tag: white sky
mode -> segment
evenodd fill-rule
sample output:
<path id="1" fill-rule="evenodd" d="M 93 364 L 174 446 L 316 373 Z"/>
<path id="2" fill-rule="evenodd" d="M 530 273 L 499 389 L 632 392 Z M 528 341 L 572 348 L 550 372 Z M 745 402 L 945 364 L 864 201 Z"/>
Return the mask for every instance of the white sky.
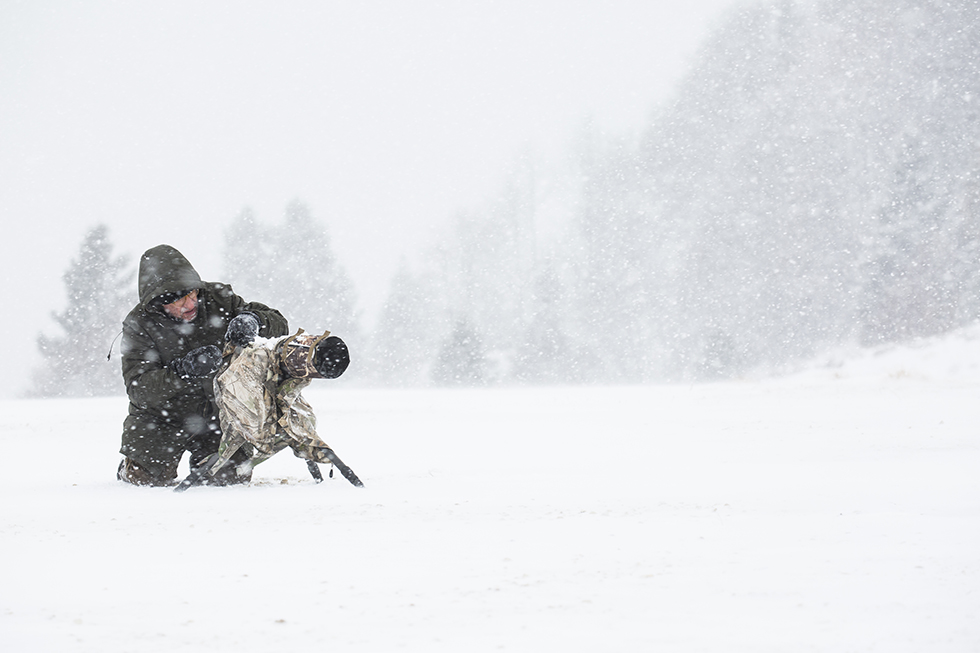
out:
<path id="1" fill-rule="evenodd" d="M 278 222 L 288 201 L 299 197 L 328 228 L 337 254 L 354 279 L 367 319 L 376 312 L 401 253 L 413 254 L 456 209 L 476 206 L 499 186 L 510 163 L 526 148 L 543 155 L 563 151 L 586 118 L 615 133 L 636 132 L 686 69 L 701 40 L 734 0 L 597 0 L 593 2 L 516 0 L 315 2 L 192 1 L 145 2 L 0 0 L 0 260 L 8 305 L 16 301 L 18 314 L 0 325 L 3 341 L 17 343 L 0 380 L 0 396 L 21 389 L 25 371 L 36 363 L 34 338 L 39 330 L 57 334 L 48 315 L 65 307 L 62 274 L 88 228 L 106 222 L 117 250 L 135 261 L 145 249 L 166 241 L 184 252 L 206 280 L 221 280 L 222 231 L 244 206 L 251 206 L 265 223 Z"/>

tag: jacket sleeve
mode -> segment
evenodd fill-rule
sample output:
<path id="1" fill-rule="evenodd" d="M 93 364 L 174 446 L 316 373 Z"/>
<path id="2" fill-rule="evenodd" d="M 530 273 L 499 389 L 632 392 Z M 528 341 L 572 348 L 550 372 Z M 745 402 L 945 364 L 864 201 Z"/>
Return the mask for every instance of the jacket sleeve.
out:
<path id="1" fill-rule="evenodd" d="M 130 401 L 141 409 L 155 408 L 178 396 L 201 384 L 196 380 L 183 380 L 164 364 L 152 340 L 135 325 L 124 322 L 122 345 L 122 374 Z"/>

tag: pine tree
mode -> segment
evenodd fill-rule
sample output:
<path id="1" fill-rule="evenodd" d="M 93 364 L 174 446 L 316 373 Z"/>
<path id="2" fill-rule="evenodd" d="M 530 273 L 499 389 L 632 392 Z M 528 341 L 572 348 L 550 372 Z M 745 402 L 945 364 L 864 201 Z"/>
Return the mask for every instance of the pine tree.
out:
<path id="1" fill-rule="evenodd" d="M 535 276 L 534 283 L 535 290 L 532 299 L 532 314 L 515 362 L 515 375 L 518 380 L 534 383 L 558 383 L 575 379 L 568 339 L 564 331 L 562 306 L 564 299 L 561 281 L 553 265 L 548 264 Z"/>
<path id="2" fill-rule="evenodd" d="M 353 284 L 334 254 L 327 229 L 314 219 L 308 207 L 297 199 L 287 205 L 284 224 L 273 232 L 271 239 L 271 268 L 269 276 L 274 288 L 275 305 L 287 318 L 293 330 L 299 327 L 310 333 L 328 329 L 346 341 L 357 340 L 360 336 Z"/>
<path id="3" fill-rule="evenodd" d="M 600 133 L 591 128 L 580 139 L 581 195 L 575 223 L 580 245 L 576 258 L 579 265 L 579 273 L 571 302 L 580 321 L 579 333 L 573 333 L 580 345 L 591 351 L 580 357 L 580 369 L 590 380 L 642 382 L 651 365 L 650 354 L 656 350 L 647 342 L 658 317 L 652 306 L 653 300 L 651 270 L 655 241 L 651 216 L 632 199 L 640 171 L 627 144 L 619 141 L 608 142 Z M 589 336 L 599 335 L 604 344 L 589 343 Z"/>
<path id="4" fill-rule="evenodd" d="M 353 284 L 334 254 L 327 230 L 312 217 L 308 206 L 297 200 L 287 206 L 283 224 L 270 227 L 259 222 L 251 208 L 244 209 L 225 232 L 223 259 L 224 279 L 247 301 L 259 301 L 280 310 L 288 320 L 292 331 L 302 327 L 307 333 L 329 330 L 349 342 L 360 337 Z"/>
<path id="5" fill-rule="evenodd" d="M 374 381 L 383 385 L 406 386 L 422 385 L 428 378 L 428 372 L 431 367 L 430 352 L 434 350 L 438 331 L 436 322 L 438 318 L 434 309 L 434 294 L 421 279 L 414 276 L 409 269 L 406 261 L 402 260 L 399 268 L 391 283 L 391 287 L 374 332 L 370 348 L 370 375 Z"/>
<path id="6" fill-rule="evenodd" d="M 34 372 L 32 395 L 85 397 L 118 394 L 124 390 L 118 365 L 106 360 L 106 355 L 126 313 L 136 302 L 132 271 L 128 271 L 125 257 L 114 257 L 106 226 L 99 225 L 89 231 L 84 238 L 77 257 L 72 260 L 62 277 L 66 288 L 68 304 L 64 311 L 51 315 L 63 332 L 61 337 L 53 337 L 40 333 L 36 339 L 44 363 Z"/>
<path id="7" fill-rule="evenodd" d="M 274 306 L 275 294 L 271 271 L 271 253 L 272 245 L 268 229 L 258 222 L 251 208 L 245 207 L 225 232 L 223 256 L 223 280 L 232 285 L 236 293 L 250 301 L 259 301 Z"/>
<path id="8" fill-rule="evenodd" d="M 559 255 L 562 300 L 543 304 L 532 282 L 542 244 L 533 233 L 553 182 L 534 175 L 492 204 L 466 212 L 439 251 L 441 340 L 452 346 L 453 316 L 467 315 L 488 344 L 489 360 L 515 363 L 498 367 L 527 381 L 541 374 L 539 363 L 568 356 L 574 380 L 637 381 L 732 377 L 758 367 L 781 368 L 835 346 L 863 340 L 866 344 L 939 333 L 980 317 L 980 119 L 980 48 L 980 5 L 974 2 L 831 0 L 776 0 L 737 7 L 709 41 L 670 102 L 653 113 L 641 142 L 586 133 L 570 186 L 578 192 L 562 209 L 568 230 Z"/>
<path id="9" fill-rule="evenodd" d="M 475 386 L 484 385 L 487 380 L 487 367 L 486 354 L 482 340 L 471 322 L 466 319 L 458 319 L 450 335 L 441 348 L 436 365 L 433 371 L 433 379 L 439 386 Z"/>

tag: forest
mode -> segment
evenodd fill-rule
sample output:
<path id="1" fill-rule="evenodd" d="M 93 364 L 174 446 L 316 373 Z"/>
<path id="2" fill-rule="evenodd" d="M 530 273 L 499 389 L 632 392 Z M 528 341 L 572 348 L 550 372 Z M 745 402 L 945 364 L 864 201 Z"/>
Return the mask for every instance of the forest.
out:
<path id="1" fill-rule="evenodd" d="M 333 252 L 326 216 L 316 218 L 301 200 L 290 202 L 279 225 L 266 225 L 246 207 L 225 231 L 223 276 L 242 296 L 267 302 L 307 331 L 327 328 L 348 340 L 356 357 L 349 376 L 358 383 L 385 386 L 663 383 L 735 378 L 756 372 L 779 373 L 838 346 L 873 346 L 939 334 L 975 322 L 980 314 L 980 3 L 963 1 L 781 0 L 738 7 L 708 40 L 669 101 L 651 109 L 647 123 L 633 135 L 609 134 L 586 124 L 556 167 L 529 155 L 516 161 L 493 196 L 459 209 L 441 237 L 403 261 L 375 324 L 364 325 L 354 286 L 341 261 L 355 252 Z M 44 362 L 34 376 L 32 394 L 81 396 L 123 392 L 117 366 L 104 363 L 122 317 L 135 304 L 134 271 L 114 251 L 105 226 L 90 230 L 64 275 L 69 307 L 54 316 L 64 335 L 37 338 Z M 105 311 L 87 313 L 78 297 L 98 297 Z"/>

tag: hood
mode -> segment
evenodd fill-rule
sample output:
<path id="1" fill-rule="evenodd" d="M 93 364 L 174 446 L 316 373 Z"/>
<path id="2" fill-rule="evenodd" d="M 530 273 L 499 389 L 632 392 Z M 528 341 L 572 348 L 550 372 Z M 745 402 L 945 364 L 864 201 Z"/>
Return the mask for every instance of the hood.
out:
<path id="1" fill-rule="evenodd" d="M 187 259 L 176 248 L 163 244 L 146 251 L 140 259 L 138 279 L 139 298 L 142 308 L 148 309 L 153 300 L 162 295 L 195 289 L 203 289 L 204 285 L 199 275 Z"/>

